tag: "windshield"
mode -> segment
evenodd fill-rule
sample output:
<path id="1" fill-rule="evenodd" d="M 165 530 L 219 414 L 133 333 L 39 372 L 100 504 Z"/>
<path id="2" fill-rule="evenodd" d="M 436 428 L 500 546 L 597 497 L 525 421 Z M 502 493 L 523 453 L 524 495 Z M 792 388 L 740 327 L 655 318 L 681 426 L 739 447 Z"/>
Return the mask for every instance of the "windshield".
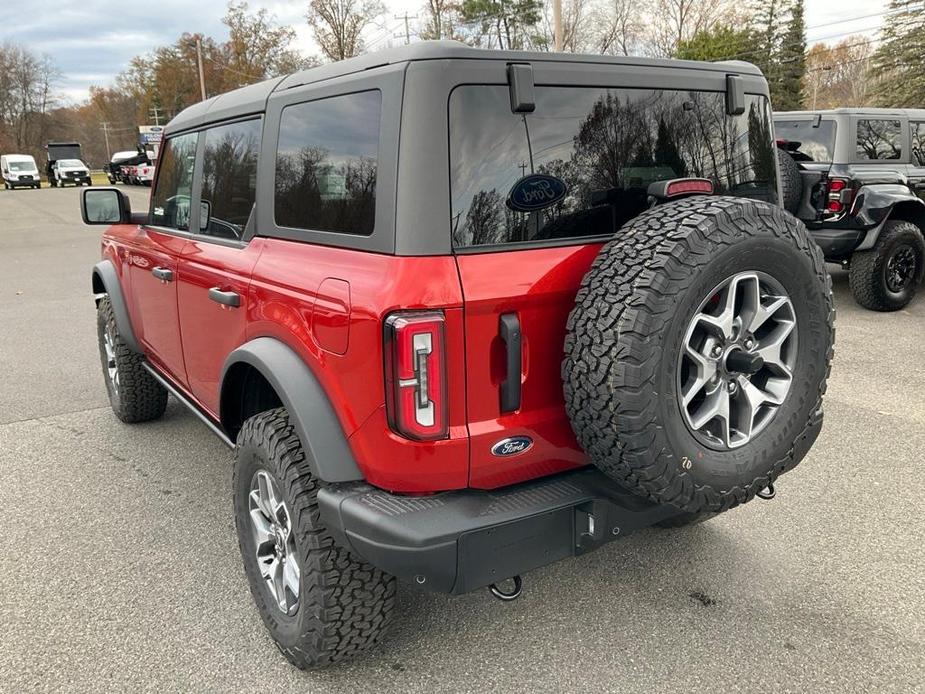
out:
<path id="1" fill-rule="evenodd" d="M 35 167 L 34 163 L 30 162 L 22 161 L 11 161 L 8 165 L 10 171 L 19 172 L 30 171 L 34 171 Z"/>
<path id="2" fill-rule="evenodd" d="M 777 202 L 776 169 L 767 98 L 747 94 L 745 114 L 727 116 L 724 93 L 662 90 L 577 87 L 536 87 L 534 113 L 512 113 L 508 86 L 465 85 L 454 89 L 449 102 L 453 241 L 456 247 L 489 245 L 608 235 L 649 207 L 648 187 L 651 183 L 677 178 L 709 178 L 716 192 Z"/>
<path id="3" fill-rule="evenodd" d="M 832 162 L 833 158 L 835 142 L 836 124 L 833 120 L 820 120 L 816 118 L 795 120 L 774 120 L 776 137 L 787 142 L 785 148 L 789 151 L 802 156 L 795 156 L 798 160 L 828 163 Z"/>
<path id="4" fill-rule="evenodd" d="M 80 161 L 75 159 L 65 159 L 58 162 L 59 167 L 83 168 L 84 164 Z"/>

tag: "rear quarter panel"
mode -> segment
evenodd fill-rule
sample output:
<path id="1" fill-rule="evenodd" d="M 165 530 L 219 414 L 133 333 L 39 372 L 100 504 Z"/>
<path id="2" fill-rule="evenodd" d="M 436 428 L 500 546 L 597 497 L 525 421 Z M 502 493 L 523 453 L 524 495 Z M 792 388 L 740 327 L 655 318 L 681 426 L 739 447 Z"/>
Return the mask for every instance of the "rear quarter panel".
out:
<path id="1" fill-rule="evenodd" d="M 285 343 L 306 362 L 326 392 L 363 474 L 370 483 L 392 491 L 423 492 L 466 487 L 468 479 L 468 439 L 465 408 L 465 380 L 461 290 L 453 257 L 402 257 L 268 238 L 253 274 L 249 290 L 246 339 L 269 336 Z M 444 441 L 419 443 L 400 438 L 390 431 L 386 417 L 383 360 L 383 319 L 393 310 L 442 308 L 446 316 L 450 438 Z"/>

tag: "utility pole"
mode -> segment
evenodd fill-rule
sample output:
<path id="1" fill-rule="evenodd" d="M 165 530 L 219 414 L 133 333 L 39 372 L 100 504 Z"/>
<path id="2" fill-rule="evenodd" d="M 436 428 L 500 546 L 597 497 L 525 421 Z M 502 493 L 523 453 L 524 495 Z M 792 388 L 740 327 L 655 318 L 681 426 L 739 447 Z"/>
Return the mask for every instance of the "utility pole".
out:
<path id="1" fill-rule="evenodd" d="M 103 131 L 107 153 L 107 160 L 111 160 L 111 151 L 109 139 L 108 135 L 109 129 L 109 122 L 102 122 L 101 127 Z"/>
<path id="2" fill-rule="evenodd" d="M 417 15 L 409 16 L 407 12 L 403 15 L 396 15 L 393 17 L 397 20 L 403 20 L 405 28 L 404 35 L 405 41 L 405 45 L 410 44 L 410 29 L 409 20 L 413 19 L 417 19 Z M 395 38 L 401 38 L 403 34 L 399 33 L 400 34 L 394 34 Z"/>
<path id="3" fill-rule="evenodd" d="M 159 126 L 161 124 L 159 122 L 160 118 L 159 114 L 161 110 L 159 107 L 153 107 L 149 109 L 149 116 L 153 117 L 156 126 Z"/>
<path id="4" fill-rule="evenodd" d="M 203 68 L 201 41 L 198 37 L 196 40 L 196 45 L 198 69 L 199 80 L 201 93 L 201 99 L 202 101 L 206 100 L 206 92 Z"/>
<path id="5" fill-rule="evenodd" d="M 562 0 L 554 0 L 553 4 L 554 16 L 554 50 L 560 53 L 563 49 L 563 37 L 562 14 Z"/>

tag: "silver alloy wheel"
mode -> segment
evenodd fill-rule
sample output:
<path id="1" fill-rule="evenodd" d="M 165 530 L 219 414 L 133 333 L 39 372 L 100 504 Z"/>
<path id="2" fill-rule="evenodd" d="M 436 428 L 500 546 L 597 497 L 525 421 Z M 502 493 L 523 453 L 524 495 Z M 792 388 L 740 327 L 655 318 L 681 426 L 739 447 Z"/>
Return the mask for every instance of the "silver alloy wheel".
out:
<path id="1" fill-rule="evenodd" d="M 292 528 L 291 514 L 271 474 L 264 470 L 258 470 L 252 479 L 249 497 L 249 514 L 257 564 L 271 594 L 282 612 L 290 615 L 296 612 L 299 604 L 300 572 Z"/>
<path id="2" fill-rule="evenodd" d="M 119 377 L 116 359 L 114 339 L 111 329 L 107 327 L 104 330 L 104 348 L 106 360 L 106 364 L 107 376 L 112 386 L 113 390 L 117 393 L 119 392 Z"/>
<path id="3" fill-rule="evenodd" d="M 781 284 L 765 273 L 750 271 L 736 274 L 715 287 L 702 302 L 689 323 L 683 338 L 677 370 L 678 400 L 685 424 L 698 440 L 713 449 L 728 450 L 746 445 L 769 424 L 784 402 L 791 387 L 797 351 L 796 311 Z"/>

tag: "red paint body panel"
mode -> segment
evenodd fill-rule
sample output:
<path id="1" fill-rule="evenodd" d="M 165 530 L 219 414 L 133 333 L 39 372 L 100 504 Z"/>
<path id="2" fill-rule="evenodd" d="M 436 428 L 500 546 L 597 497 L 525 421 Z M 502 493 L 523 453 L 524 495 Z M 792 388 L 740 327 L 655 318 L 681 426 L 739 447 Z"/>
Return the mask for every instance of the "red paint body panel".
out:
<path id="1" fill-rule="evenodd" d="M 599 251 L 601 243 L 587 245 L 458 256 L 457 260 L 465 298 L 468 420 L 471 439 L 470 487 L 493 488 L 587 465 L 587 458 L 576 442 L 565 412 L 560 372 L 567 318 L 581 281 Z M 500 386 L 505 377 L 505 347 L 499 335 L 500 314 L 516 313 L 520 322 L 523 345 L 522 399 L 519 411 L 503 414 L 500 410 Z M 501 439 L 524 434 L 533 439 L 534 445 L 522 454 L 498 458 L 491 453 L 491 447 Z"/>
<path id="2" fill-rule="evenodd" d="M 186 376 L 183 358 L 177 301 L 177 282 L 162 282 L 151 273 L 156 266 L 173 271 L 175 279 L 179 269 L 179 257 L 187 243 L 187 239 L 148 228 L 137 226 L 121 225 L 119 237 L 126 249 L 128 269 L 131 280 L 131 292 L 126 295 L 126 301 L 133 307 L 136 335 L 151 361 L 155 363 L 179 384 L 186 385 Z"/>
<path id="3" fill-rule="evenodd" d="M 265 245 L 252 275 L 247 304 L 247 340 L 265 336 L 282 340 L 306 361 L 329 397 L 360 468 L 369 482 L 393 491 L 435 491 L 465 487 L 468 479 L 468 442 L 466 426 L 462 298 L 455 261 L 452 257 L 399 257 L 265 238 Z M 395 309 L 443 308 L 446 316 L 450 438 L 437 444 L 408 442 L 391 433 L 386 422 L 383 347 L 383 319 Z M 330 277 L 349 278 L 349 339 L 343 355 L 322 348 L 312 326 L 321 328 L 321 344 L 329 344 L 338 330 L 335 306 L 344 302 L 343 284 L 326 282 Z"/>
<path id="4" fill-rule="evenodd" d="M 247 314 L 247 298 L 251 272 L 265 244 L 265 239 L 255 238 L 243 248 L 221 245 L 198 239 L 189 240 L 181 255 L 176 283 L 187 388 L 199 404 L 217 419 L 219 413 L 220 377 L 225 360 L 231 352 L 245 341 Z M 210 288 L 236 292 L 241 298 L 241 306 L 234 309 L 209 299 Z"/>
<path id="5" fill-rule="evenodd" d="M 257 337 L 277 338 L 301 356 L 326 392 L 366 481 L 393 492 L 422 493 L 470 487 L 494 488 L 582 466 L 588 462 L 574 438 L 564 410 L 560 372 L 566 321 L 579 285 L 601 244 L 454 256 L 402 257 L 260 237 L 241 247 L 217 244 L 131 225 L 110 227 L 103 239 L 103 255 L 114 262 L 122 283 L 134 329 L 150 359 L 207 412 L 218 420 L 221 369 L 227 356 L 238 346 Z M 435 442 L 409 441 L 391 431 L 386 416 L 383 341 L 383 320 L 394 310 L 441 309 L 445 319 L 449 438 Z M 518 314 L 523 338 L 522 404 L 517 413 L 500 414 L 500 385 L 505 376 L 505 351 L 499 335 L 499 315 L 511 312 Z M 516 435 L 530 436 L 535 443 L 527 452 L 509 457 L 495 457 L 490 450 L 499 440 Z M 241 294 L 241 307 L 228 308 L 208 298 L 210 287 Z M 167 267 L 175 272 L 174 282 L 163 284 L 150 273 L 154 266 Z"/>

